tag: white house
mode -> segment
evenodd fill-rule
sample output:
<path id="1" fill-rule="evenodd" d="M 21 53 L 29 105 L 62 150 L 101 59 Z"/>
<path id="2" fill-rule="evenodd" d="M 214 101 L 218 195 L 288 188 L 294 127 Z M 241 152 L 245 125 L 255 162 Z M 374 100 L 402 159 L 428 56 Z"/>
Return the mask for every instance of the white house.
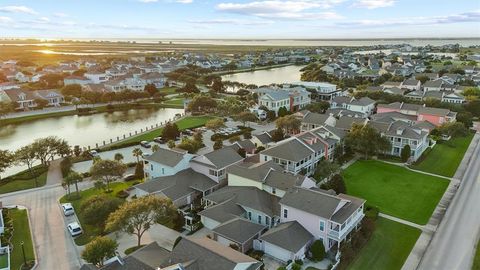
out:
<path id="1" fill-rule="evenodd" d="M 85 77 L 95 84 L 99 84 L 107 81 L 107 74 L 104 72 L 93 71 L 89 71 L 85 73 L 84 76 Z"/>
<path id="2" fill-rule="evenodd" d="M 312 90 L 316 92 L 316 94 L 320 100 L 330 100 L 335 97 L 341 94 L 340 90 L 337 90 L 337 86 L 329 83 L 323 82 L 296 82 L 291 84 L 294 85 L 303 87 L 308 90 Z"/>
<path id="3" fill-rule="evenodd" d="M 332 99 L 331 104 L 331 108 L 334 109 L 340 108 L 359 113 L 366 117 L 370 116 L 372 114 L 375 107 L 375 101 L 367 97 L 363 97 L 359 99 L 355 99 L 354 97 L 339 96 Z"/>
<path id="4" fill-rule="evenodd" d="M 185 169 L 189 168 L 189 164 L 190 160 L 195 156 L 187 152 L 187 151 L 179 149 L 171 149 L 161 148 L 155 152 L 150 155 L 144 156 L 144 169 L 145 179 L 148 180 L 155 178 L 164 176 L 173 175 Z"/>
<path id="5" fill-rule="evenodd" d="M 243 161 L 243 157 L 240 156 L 233 148 L 229 147 L 225 147 L 206 154 L 194 157 L 190 162 L 190 167 L 195 171 L 204 174 L 218 183 L 225 182 L 226 176 L 227 176 L 226 171 L 227 167 L 240 162 Z"/>

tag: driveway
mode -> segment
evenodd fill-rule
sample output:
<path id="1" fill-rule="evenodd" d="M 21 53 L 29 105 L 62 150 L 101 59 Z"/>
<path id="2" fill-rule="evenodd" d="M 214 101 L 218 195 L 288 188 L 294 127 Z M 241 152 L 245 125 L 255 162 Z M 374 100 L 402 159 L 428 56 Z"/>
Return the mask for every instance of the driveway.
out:
<path id="1" fill-rule="evenodd" d="M 153 226 L 143 235 L 141 240 L 141 244 L 147 244 L 155 241 L 162 247 L 170 251 L 172 250 L 175 241 L 181 234 L 174 230 L 168 228 L 162 225 L 157 224 Z M 130 235 L 120 232 L 109 234 L 111 238 L 116 240 L 119 244 L 118 251 L 121 255 L 124 255 L 124 251 L 128 248 L 132 247 L 137 245 L 137 237 L 134 235 Z"/>
<path id="2" fill-rule="evenodd" d="M 38 269 L 79 269 L 82 263 L 79 250 L 76 247 L 72 239 L 67 232 L 62 212 L 58 203 L 58 199 L 65 194 L 64 188 L 58 185 L 48 186 L 34 190 L 23 191 L 8 195 L 3 195 L 1 200 L 5 206 L 16 205 L 20 205 L 24 206 L 28 209 L 33 239 L 37 255 L 38 265 Z"/>

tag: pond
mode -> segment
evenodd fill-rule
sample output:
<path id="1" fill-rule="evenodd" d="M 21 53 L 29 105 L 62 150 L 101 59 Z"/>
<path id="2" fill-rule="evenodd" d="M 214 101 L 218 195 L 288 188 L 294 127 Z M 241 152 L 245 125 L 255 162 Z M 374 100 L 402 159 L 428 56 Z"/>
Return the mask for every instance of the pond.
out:
<path id="1" fill-rule="evenodd" d="M 78 145 L 82 147 L 94 147 L 98 143 L 100 146 L 104 141 L 108 143 L 112 138 L 115 142 L 117 136 L 123 139 L 123 135 L 129 135 L 146 128 L 174 118 L 177 113 L 184 113 L 183 109 L 133 109 L 131 110 L 82 116 L 66 116 L 54 118 L 48 118 L 20 124 L 3 126 L 0 129 L 0 149 L 16 150 L 23 146 L 31 143 L 36 139 L 51 136 L 56 136 L 69 142 L 71 146 Z M 2 174 L 3 177 L 19 171 L 19 167 L 12 167 Z"/>
<path id="2" fill-rule="evenodd" d="M 261 70 L 223 75 L 222 78 L 223 81 L 229 81 L 242 83 L 247 84 L 254 84 L 258 86 L 274 84 L 290 83 L 300 81 L 301 73 L 301 69 L 305 66 L 298 66 L 292 65 L 278 68 L 274 68 L 265 70 Z"/>

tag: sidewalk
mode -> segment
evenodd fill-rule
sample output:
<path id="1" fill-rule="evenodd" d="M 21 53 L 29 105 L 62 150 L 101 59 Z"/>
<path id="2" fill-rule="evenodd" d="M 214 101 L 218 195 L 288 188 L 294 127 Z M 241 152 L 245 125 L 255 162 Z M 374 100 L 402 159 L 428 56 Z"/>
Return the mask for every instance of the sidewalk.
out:
<path id="1" fill-rule="evenodd" d="M 417 268 L 429 245 L 450 203 L 453 199 L 457 191 L 462 179 L 472 157 L 474 150 L 478 144 L 480 139 L 480 135 L 476 133 L 459 166 L 455 174 L 437 206 L 434 211 L 426 226 L 429 230 L 423 231 L 412 250 L 404 264 L 401 270 L 413 270 Z"/>
<path id="2" fill-rule="evenodd" d="M 60 164 L 63 159 L 56 159 L 58 160 L 51 161 L 48 171 L 47 176 L 46 186 L 56 185 L 57 184 L 61 184 L 63 181 L 63 176 L 61 170 Z"/>
<path id="3" fill-rule="evenodd" d="M 405 220 L 395 217 L 383 213 L 379 213 L 379 216 L 396 222 L 404 224 L 408 226 L 414 227 L 419 229 L 423 231 L 427 230 L 431 230 L 424 225 L 421 225 Z"/>

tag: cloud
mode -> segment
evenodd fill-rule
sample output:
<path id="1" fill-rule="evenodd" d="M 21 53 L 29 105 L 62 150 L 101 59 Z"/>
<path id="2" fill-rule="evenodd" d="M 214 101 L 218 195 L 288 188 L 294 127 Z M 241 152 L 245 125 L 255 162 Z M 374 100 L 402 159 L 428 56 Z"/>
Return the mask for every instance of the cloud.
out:
<path id="1" fill-rule="evenodd" d="M 0 16 L 0 24 L 4 24 L 13 22 L 13 21 L 10 17 Z"/>
<path id="2" fill-rule="evenodd" d="M 193 3 L 193 0 L 167 0 L 167 2 L 172 2 L 184 4 L 188 4 Z M 155 3 L 160 1 L 158 0 L 138 0 L 139 2 L 146 3 Z"/>
<path id="3" fill-rule="evenodd" d="M 33 15 L 38 14 L 37 12 L 32 9 L 25 6 L 3 6 L 5 7 L 0 7 L 0 12 L 13 13 L 22 13 L 31 14 Z"/>
<path id="4" fill-rule="evenodd" d="M 394 0 L 358 0 L 351 6 L 356 7 L 371 9 L 375 9 L 378 8 L 389 7 L 394 5 L 396 1 Z"/>
<path id="5" fill-rule="evenodd" d="M 380 27 L 393 27 L 398 26 L 421 25 L 431 25 L 448 24 L 470 22 L 480 22 L 480 10 L 475 11 L 462 13 L 443 16 L 421 17 L 416 17 L 394 18 L 386 20 L 360 20 L 344 22 L 337 23 L 337 26 L 344 27 L 355 27 L 360 28 L 373 27 L 371 28 Z"/>
<path id="6" fill-rule="evenodd" d="M 207 20 L 192 20 L 188 21 L 189 23 L 196 24 L 200 24 L 221 25 L 225 24 L 226 25 L 230 24 L 237 25 L 268 25 L 273 23 L 274 22 L 265 20 L 259 21 L 245 20 L 225 19 L 211 19 Z"/>
<path id="7" fill-rule="evenodd" d="M 52 14 L 56 17 L 60 18 L 64 18 L 68 17 L 68 14 L 60 12 L 59 12 Z"/>
<path id="8" fill-rule="evenodd" d="M 343 2 L 343 0 L 306 0 L 294 1 L 273 0 L 269 1 L 257 1 L 245 3 L 221 3 L 216 6 L 217 10 L 224 12 L 253 16 L 261 18 L 302 20 L 317 19 L 336 19 L 341 18 L 341 16 L 332 11 L 324 12 L 319 12 L 318 9 L 328 9 L 339 3 Z"/>

